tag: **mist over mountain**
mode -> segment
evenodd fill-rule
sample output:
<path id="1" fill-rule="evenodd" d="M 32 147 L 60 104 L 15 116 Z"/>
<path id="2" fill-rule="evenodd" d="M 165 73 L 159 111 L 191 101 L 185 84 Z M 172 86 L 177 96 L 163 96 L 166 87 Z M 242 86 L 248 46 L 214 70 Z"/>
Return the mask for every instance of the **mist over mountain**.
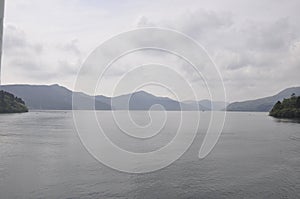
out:
<path id="1" fill-rule="evenodd" d="M 148 109 L 156 110 L 160 110 L 164 109 L 168 111 L 177 111 L 181 110 L 188 111 L 198 110 L 203 111 L 224 109 L 224 102 L 211 102 L 208 100 L 202 100 L 198 102 L 190 101 L 179 102 L 167 97 L 160 97 L 143 91 L 139 91 L 131 94 L 127 94 L 114 97 L 110 97 L 99 95 L 94 97 L 80 92 L 74 92 L 64 87 L 54 84 L 56 85 L 4 85 L 0 86 L 0 89 L 10 92 L 22 98 L 30 110 L 72 110 L 72 95 L 76 94 L 83 105 L 79 109 L 90 109 L 88 105 L 85 108 L 84 104 L 89 102 L 95 99 L 95 110 L 150 110 Z"/>
<path id="2" fill-rule="evenodd" d="M 184 101 L 184 103 L 190 105 L 194 107 L 197 106 L 199 106 L 199 110 L 205 110 L 210 111 L 208 110 L 218 111 L 226 109 L 226 106 L 230 103 L 219 101 L 212 101 L 205 99 L 203 100 L 201 100 L 197 102 L 193 101 Z"/>
<path id="3" fill-rule="evenodd" d="M 285 98 L 290 98 L 290 97 L 294 92 L 296 96 L 299 96 L 300 94 L 300 87 L 292 87 L 290 88 L 284 89 L 284 90 L 275 95 L 268 97 L 261 98 L 253 100 L 249 100 L 240 102 L 236 102 L 232 103 L 227 106 L 227 111 L 240 111 L 267 112 L 271 110 L 274 105 L 277 101 L 281 101 Z"/>

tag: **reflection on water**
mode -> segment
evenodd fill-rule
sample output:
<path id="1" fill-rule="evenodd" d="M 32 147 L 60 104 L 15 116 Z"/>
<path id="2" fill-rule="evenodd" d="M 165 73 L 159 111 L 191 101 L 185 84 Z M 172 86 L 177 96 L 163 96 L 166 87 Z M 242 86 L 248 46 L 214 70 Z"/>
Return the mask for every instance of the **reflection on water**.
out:
<path id="1" fill-rule="evenodd" d="M 293 119 L 285 118 L 274 118 L 274 121 L 277 122 L 282 123 L 280 122 L 285 123 L 300 123 L 300 119 L 298 118 L 291 118 Z"/>
<path id="2" fill-rule="evenodd" d="M 300 198 L 299 192 L 300 188 L 300 124 L 291 120 L 274 119 L 265 113 L 228 113 L 224 129 L 218 143 L 212 152 L 203 160 L 198 159 L 198 152 L 207 126 L 205 124 L 209 117 L 209 112 L 201 112 L 202 124 L 199 128 L 197 136 L 192 146 L 181 158 L 168 167 L 156 172 L 141 175 L 121 173 L 106 167 L 91 157 L 81 144 L 73 126 L 72 113 L 64 111 L 47 111 L 43 112 L 33 112 L 22 114 L 0 115 L 0 198 L 155 198 Z M 133 150 L 144 151 L 158 147 L 168 139 L 172 138 L 172 124 L 165 130 L 171 134 L 162 135 L 155 143 L 135 144 L 128 147 L 116 129 L 110 128 L 109 112 L 98 111 L 97 115 L 102 118 L 103 124 L 107 124 L 106 128 L 111 130 L 110 135 L 116 143 Z M 147 114 L 141 112 L 133 112 L 135 118 L 141 119 L 140 114 Z M 169 119 L 176 116 L 171 114 Z M 144 124 L 142 120 L 137 122 Z"/>

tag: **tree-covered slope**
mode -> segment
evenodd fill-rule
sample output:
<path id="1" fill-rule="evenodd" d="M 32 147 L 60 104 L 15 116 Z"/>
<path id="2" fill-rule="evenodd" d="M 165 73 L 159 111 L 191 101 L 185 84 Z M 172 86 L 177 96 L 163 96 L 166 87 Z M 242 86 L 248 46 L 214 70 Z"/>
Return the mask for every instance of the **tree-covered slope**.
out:
<path id="1" fill-rule="evenodd" d="M 289 99 L 284 99 L 282 102 L 278 101 L 274 106 L 270 112 L 269 115 L 274 117 L 283 118 L 300 118 L 300 96 L 296 97 L 294 93 Z"/>
<path id="2" fill-rule="evenodd" d="M 20 98 L 16 97 L 12 94 L 2 90 L 0 92 L 0 113 L 17 113 L 28 112 L 28 110 L 26 106 L 25 105 L 24 101 Z"/>

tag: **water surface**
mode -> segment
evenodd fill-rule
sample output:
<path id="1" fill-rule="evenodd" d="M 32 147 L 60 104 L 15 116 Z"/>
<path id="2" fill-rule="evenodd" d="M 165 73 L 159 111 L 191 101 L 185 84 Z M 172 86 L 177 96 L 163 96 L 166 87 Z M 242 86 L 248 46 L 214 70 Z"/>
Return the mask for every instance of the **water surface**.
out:
<path id="1" fill-rule="evenodd" d="M 300 198 L 300 125 L 297 121 L 289 120 L 280 120 L 267 116 L 267 113 L 245 113 L 228 112 L 223 132 L 213 151 L 203 160 L 198 160 L 198 152 L 209 120 L 210 112 L 201 113 L 202 122 L 198 130 L 197 137 L 188 151 L 178 160 L 169 166 L 159 171 L 145 174 L 129 174 L 116 171 L 101 164 L 90 155 L 81 144 L 73 125 L 72 112 L 68 111 L 43 111 L 21 114 L 6 114 L 0 115 L 0 198 Z M 155 143 L 140 144 L 137 142 L 128 146 L 125 139 L 116 128 L 111 125 L 110 112 L 102 112 L 97 112 L 110 133 L 112 140 L 129 150 L 144 151 L 154 150 L 164 144 L 167 140 L 171 139 L 178 123 L 175 112 L 168 117 L 169 122 L 164 129 L 166 133 L 157 138 Z M 147 125 L 147 112 L 137 111 L 132 114 L 139 125 Z"/>

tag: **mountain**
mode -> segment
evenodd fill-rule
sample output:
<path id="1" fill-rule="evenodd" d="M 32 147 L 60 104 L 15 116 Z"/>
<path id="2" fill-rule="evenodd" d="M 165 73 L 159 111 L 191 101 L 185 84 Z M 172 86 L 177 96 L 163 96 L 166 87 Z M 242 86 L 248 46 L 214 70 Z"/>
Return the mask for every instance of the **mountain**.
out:
<path id="1" fill-rule="evenodd" d="M 12 94 L 2 90 L 0 92 L 0 113 L 17 113 L 28 112 L 28 110 L 26 106 L 25 107 L 25 102 L 20 98 L 16 97 Z"/>
<path id="2" fill-rule="evenodd" d="M 217 101 L 212 101 L 205 99 L 207 100 L 203 100 L 199 101 L 199 104 L 210 109 L 211 110 L 219 111 L 221 110 L 225 110 L 227 105 L 229 104 L 227 102 Z"/>
<path id="3" fill-rule="evenodd" d="M 277 101 L 281 101 L 285 98 L 290 98 L 290 97 L 294 92 L 298 97 L 300 94 L 300 87 L 292 87 L 284 90 L 273 96 L 262 98 L 257 99 L 253 100 L 249 100 L 241 102 L 235 102 L 228 105 L 226 109 L 228 110 L 226 111 L 248 111 L 267 112 L 271 110 L 274 105 Z"/>
<path id="4" fill-rule="evenodd" d="M 183 110 L 190 111 L 198 110 L 201 111 L 210 111 L 211 109 L 207 107 L 200 105 L 202 104 L 197 101 L 184 101 L 182 102 L 183 106 Z"/>
<path id="5" fill-rule="evenodd" d="M 74 92 L 64 87 L 54 84 L 56 85 L 2 85 L 0 88 L 23 98 L 29 108 L 33 110 L 39 109 L 42 110 L 72 110 L 72 95 L 76 95 L 80 101 L 81 107 L 75 107 L 75 109 L 91 109 L 88 105 L 91 101 L 95 99 L 95 110 L 149 110 L 150 108 L 154 110 L 160 110 L 161 108 L 153 105 L 159 105 L 168 111 L 177 111 L 182 110 L 186 111 L 203 110 L 219 110 L 224 107 L 224 102 L 211 102 L 208 100 L 203 100 L 198 102 L 190 101 L 179 102 L 167 97 L 161 97 L 153 95 L 144 91 L 139 91 L 131 94 L 127 94 L 114 97 L 107 97 L 102 95 L 92 96 L 79 92 Z"/>
<path id="6" fill-rule="evenodd" d="M 111 99 L 111 106 L 112 106 L 114 110 L 149 110 L 150 108 L 157 109 L 157 107 L 152 107 L 154 104 L 155 105 L 161 105 L 166 110 L 170 111 L 181 110 L 181 106 L 185 106 L 185 105 L 181 103 L 166 97 L 158 97 L 144 91 L 139 91 L 132 94 L 128 94 L 115 97 L 111 98 L 109 98 L 102 96 L 96 96 L 96 99 L 103 102 L 110 102 Z"/>
<path id="7" fill-rule="evenodd" d="M 72 96 L 73 92 L 64 87 L 63 87 L 56 84 L 54 85 L 1 85 L 0 90 L 4 90 L 22 98 L 25 102 L 29 109 L 33 109 L 34 110 L 38 109 L 43 110 L 72 110 Z M 97 110 L 107 110 L 111 109 L 110 105 L 96 100 L 95 102 L 95 106 Z M 75 93 L 81 96 L 81 101 L 88 101 L 92 97 L 83 93 Z"/>
<path id="8" fill-rule="evenodd" d="M 217 111 L 224 110 L 228 104 L 228 103 L 220 101 L 212 101 L 205 99 L 206 100 L 201 100 L 197 102 L 193 101 L 184 101 L 184 103 L 192 106 L 195 107 L 194 110 L 196 110 L 196 105 L 197 106 L 199 107 L 199 110 L 211 111 L 209 110 Z"/>
<path id="9" fill-rule="evenodd" d="M 111 104 L 114 110 L 149 110 L 152 107 L 152 109 L 158 109 L 158 107 L 153 107 L 151 106 L 155 105 L 159 105 L 163 106 L 165 110 L 172 111 L 180 110 L 187 111 L 191 111 L 200 110 L 204 111 L 225 109 L 224 102 L 211 102 L 208 100 L 203 100 L 198 102 L 192 101 L 187 101 L 179 102 L 174 100 L 167 97 L 159 97 L 151 94 L 144 91 L 139 91 L 132 94 L 127 94 L 111 98 L 102 95 L 96 96 L 96 99 L 105 103 Z M 211 109 L 213 105 L 215 109 Z"/>

